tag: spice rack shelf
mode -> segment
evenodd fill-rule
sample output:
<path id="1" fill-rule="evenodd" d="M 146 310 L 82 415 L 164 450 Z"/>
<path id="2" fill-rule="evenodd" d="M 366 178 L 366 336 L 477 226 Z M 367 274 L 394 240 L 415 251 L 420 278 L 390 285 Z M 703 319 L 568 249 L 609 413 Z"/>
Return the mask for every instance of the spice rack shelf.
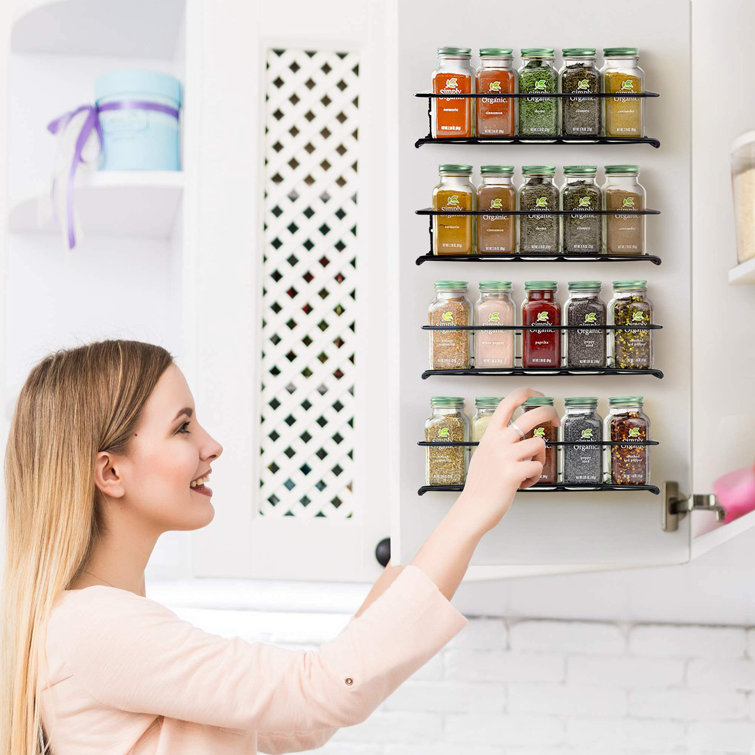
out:
<path id="1" fill-rule="evenodd" d="M 432 247 L 434 217 L 442 215 L 477 216 L 544 215 L 564 216 L 582 212 L 586 215 L 659 215 L 662 211 L 654 209 L 632 210 L 595 210 L 585 211 L 563 210 L 544 210 L 537 212 L 526 210 L 471 210 L 447 212 L 430 208 L 423 208 L 415 211 L 415 214 L 429 217 L 429 228 L 431 251 L 416 258 L 415 264 L 420 265 L 427 261 L 476 262 L 502 261 L 517 262 L 547 261 L 566 262 L 576 261 L 587 262 L 611 262 L 648 261 L 656 265 L 662 264 L 659 256 L 647 254 L 630 254 L 624 255 L 575 253 L 523 255 L 519 254 L 433 254 Z"/>
<path id="2" fill-rule="evenodd" d="M 612 441 L 589 441 L 585 440 L 571 441 L 554 441 L 544 440 L 546 446 L 583 446 L 587 445 L 594 446 L 655 446 L 660 444 L 660 441 L 648 440 L 644 440 L 634 441 L 630 440 Z M 418 441 L 416 445 L 424 447 L 475 447 L 479 445 L 479 441 Z"/>
<path id="3" fill-rule="evenodd" d="M 651 137 L 559 136 L 524 136 L 502 137 L 487 136 L 479 137 L 432 137 L 432 98 L 455 99 L 477 98 L 482 97 L 493 99 L 516 99 L 524 97 L 532 99 L 544 99 L 574 97 L 573 93 L 497 93 L 441 94 L 420 92 L 414 96 L 428 99 L 428 118 L 429 128 L 427 136 L 416 140 L 414 147 L 418 148 L 425 144 L 530 144 L 534 143 L 551 144 L 573 144 L 577 143 L 594 144 L 633 144 L 646 143 L 655 148 L 660 148 L 660 140 Z M 661 96 L 654 92 L 633 93 L 631 98 L 655 98 Z M 617 93 L 590 93 L 588 98 L 599 98 L 616 97 Z"/>
<path id="4" fill-rule="evenodd" d="M 499 254 L 471 255 L 453 255 L 449 254 L 437 255 L 430 253 L 417 257 L 414 263 L 418 266 L 426 262 L 560 262 L 634 262 L 645 261 L 657 265 L 661 265 L 661 258 L 655 255 L 644 254 L 640 255 L 610 255 L 602 254 L 598 255 L 582 254 L 539 255 Z"/>
<path id="5" fill-rule="evenodd" d="M 541 485 L 537 484 L 528 488 L 518 490 L 517 493 L 575 493 L 615 491 L 628 492 L 646 491 L 656 495 L 660 495 L 660 489 L 653 485 L 618 485 L 606 484 L 581 486 L 577 485 Z M 460 492 L 464 490 L 464 485 L 450 485 L 448 486 L 423 486 L 418 489 L 418 495 L 423 495 L 428 492 Z"/>
<path id="6" fill-rule="evenodd" d="M 649 368 L 583 367 L 547 367 L 535 368 L 514 367 L 510 368 L 488 368 L 432 369 L 422 372 L 422 380 L 434 375 L 507 376 L 545 376 L 568 375 L 651 375 L 661 379 L 665 376 L 661 370 Z M 476 326 L 426 325 L 421 326 L 423 330 L 436 331 L 462 331 L 511 330 L 518 334 L 527 331 L 556 330 L 566 331 L 571 330 L 658 330 L 664 327 L 658 324 L 638 325 L 584 325 L 553 325 L 546 327 L 539 325 L 480 325 Z"/>
<path id="7" fill-rule="evenodd" d="M 526 368 L 516 367 L 507 369 L 489 368 L 450 369 L 428 370 L 423 371 L 421 376 L 423 380 L 435 375 L 450 376 L 497 376 L 501 377 L 516 376 L 540 377 L 559 376 L 573 376 L 577 375 L 584 376 L 609 375 L 651 375 L 659 379 L 663 379 L 664 375 L 663 371 L 655 369 L 630 369 L 608 368 Z"/>

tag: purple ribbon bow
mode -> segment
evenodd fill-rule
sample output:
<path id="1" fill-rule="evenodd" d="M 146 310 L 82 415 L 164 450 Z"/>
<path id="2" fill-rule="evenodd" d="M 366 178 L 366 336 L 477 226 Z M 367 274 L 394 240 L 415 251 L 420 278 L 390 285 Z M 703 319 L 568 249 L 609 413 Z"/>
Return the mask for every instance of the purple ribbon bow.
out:
<path id="1" fill-rule="evenodd" d="M 82 152 L 92 132 L 96 131 L 98 138 L 100 152 L 103 147 L 103 131 L 99 116 L 100 112 L 129 109 L 137 109 L 150 110 L 164 113 L 178 119 L 179 111 L 175 108 L 157 103 L 145 101 L 117 101 L 98 105 L 84 105 L 59 117 L 48 124 L 47 129 L 53 134 L 57 134 L 61 129 L 65 129 L 72 118 L 83 112 L 87 113 L 76 141 L 73 159 L 68 173 L 66 202 L 68 249 L 73 249 L 75 245 L 73 198 L 76 172 L 79 164 L 84 162 Z"/>

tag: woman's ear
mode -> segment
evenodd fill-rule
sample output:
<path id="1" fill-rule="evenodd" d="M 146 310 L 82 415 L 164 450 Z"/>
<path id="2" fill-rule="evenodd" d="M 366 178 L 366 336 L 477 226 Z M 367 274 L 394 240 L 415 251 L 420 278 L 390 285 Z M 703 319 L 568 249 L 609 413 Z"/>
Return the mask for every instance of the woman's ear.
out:
<path id="1" fill-rule="evenodd" d="M 117 457 L 113 454 L 106 452 L 99 452 L 95 460 L 94 477 L 96 487 L 100 490 L 103 495 L 112 498 L 121 498 L 125 493 L 122 476 L 121 476 Z"/>

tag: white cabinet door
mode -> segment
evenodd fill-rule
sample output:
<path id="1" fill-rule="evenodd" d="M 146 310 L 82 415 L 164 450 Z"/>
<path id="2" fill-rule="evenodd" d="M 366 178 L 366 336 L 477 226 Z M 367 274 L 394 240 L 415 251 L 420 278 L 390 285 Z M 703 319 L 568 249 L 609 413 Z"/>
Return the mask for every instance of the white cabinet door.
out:
<path id="1" fill-rule="evenodd" d="M 366 581 L 381 573 L 373 552 L 378 542 L 389 535 L 386 495 L 387 465 L 385 420 L 390 369 L 384 311 L 388 288 L 384 197 L 387 184 L 382 138 L 389 124 L 384 105 L 389 84 L 383 68 L 385 20 L 381 2 L 358 4 L 335 0 L 323 3 L 205 3 L 199 25 L 201 58 L 198 97 L 204 114 L 199 139 L 198 190 L 194 209 L 201 219 L 192 279 L 200 401 L 216 435 L 225 441 L 224 457 L 216 464 L 216 515 L 212 526 L 193 534 L 195 575 Z"/>
<path id="2" fill-rule="evenodd" d="M 393 546 L 402 563 L 409 560 L 452 503 L 455 494 L 438 492 L 416 495 L 424 476 L 424 450 L 418 446 L 433 395 L 464 395 L 468 414 L 473 413 L 475 396 L 505 395 L 518 386 L 529 385 L 556 398 L 561 409 L 563 396 L 598 395 L 602 414 L 611 395 L 643 395 L 653 435 L 662 445 L 652 449 L 652 480 L 659 485 L 668 478 L 689 487 L 691 450 L 690 207 L 690 3 L 686 0 L 659 3 L 643 0 L 629 8 L 594 0 L 579 5 L 578 15 L 571 5 L 552 0 L 538 4 L 536 12 L 525 4 L 479 1 L 472 12 L 461 12 L 455 3 L 443 0 L 430 11 L 419 3 L 401 3 L 398 9 L 399 244 L 394 252 L 398 264 L 396 329 L 399 334 L 397 414 L 400 430 L 394 465 L 399 469 L 399 493 L 394 503 Z M 659 150 L 646 145 L 473 145 L 429 144 L 416 149 L 413 142 L 427 133 L 426 101 L 413 97 L 414 92 L 428 91 L 437 46 L 452 43 L 477 49 L 491 44 L 513 46 L 516 56 L 524 46 L 543 44 L 565 47 L 589 44 L 601 48 L 619 43 L 638 46 L 647 88 L 662 95 L 646 102 L 647 133 L 661 140 Z M 647 220 L 649 250 L 663 258 L 660 268 L 645 262 L 573 263 L 429 262 L 417 267 L 413 260 L 428 251 L 427 222 L 413 211 L 430 205 L 439 163 L 473 163 L 476 177 L 482 164 L 514 164 L 518 176 L 524 164 L 638 164 L 650 205 L 663 213 Z M 666 372 L 662 381 L 650 376 L 548 377 L 419 377 L 427 367 L 428 337 L 422 330 L 435 279 L 465 279 L 473 292 L 480 280 L 512 280 L 517 304 L 523 299 L 524 280 L 557 279 L 563 303 L 569 280 L 601 279 L 604 298 L 610 298 L 612 280 L 647 279 L 656 321 L 664 326 L 655 336 L 656 366 Z M 677 563 L 689 557 L 689 517 L 674 534 L 661 531 L 662 498 L 648 493 L 521 493 L 499 528 L 488 534 L 474 556 L 472 574 L 490 577 L 532 567 L 533 571 Z"/>
<path id="3" fill-rule="evenodd" d="M 693 453 L 691 492 L 711 493 L 713 480 L 729 471 L 751 465 L 755 458 L 755 445 L 752 441 L 752 424 L 755 419 L 755 351 L 751 328 L 755 319 L 755 291 L 752 286 L 732 286 L 727 283 L 727 271 L 736 264 L 735 238 L 729 152 L 732 140 L 742 132 L 755 128 L 755 103 L 750 95 L 751 31 L 755 22 L 755 7 L 745 0 L 726 3 L 726 13 L 714 0 L 694 0 L 693 8 L 692 41 L 693 108 L 692 153 L 693 306 L 692 315 L 693 359 L 692 363 Z M 693 518 L 693 555 L 724 542 L 755 523 L 753 513 L 723 527 L 708 513 L 696 513 Z"/>

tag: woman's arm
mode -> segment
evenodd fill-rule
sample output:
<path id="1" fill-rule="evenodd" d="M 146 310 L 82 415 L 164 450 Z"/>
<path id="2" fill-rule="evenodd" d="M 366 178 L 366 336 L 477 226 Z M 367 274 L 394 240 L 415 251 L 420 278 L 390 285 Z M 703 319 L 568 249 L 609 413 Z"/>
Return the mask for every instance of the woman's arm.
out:
<path id="1" fill-rule="evenodd" d="M 545 443 L 539 438 L 522 440 L 517 430 L 508 426 L 515 410 L 529 397 L 543 394 L 529 389 L 520 389 L 501 402 L 494 413 L 470 465 L 468 478 L 463 492 L 438 526 L 431 534 L 415 556 L 411 563 L 423 570 L 436 584 L 443 595 L 450 600 L 455 593 L 467 570 L 472 556 L 483 535 L 498 524 L 509 508 L 518 489 L 528 487 L 539 479 L 545 456 Z M 388 564 L 354 617 L 357 617 L 389 587 L 403 568 Z M 552 407 L 542 407 L 526 413 L 517 420 L 517 424 L 525 434 L 548 419 L 556 425 L 560 424 Z"/>

